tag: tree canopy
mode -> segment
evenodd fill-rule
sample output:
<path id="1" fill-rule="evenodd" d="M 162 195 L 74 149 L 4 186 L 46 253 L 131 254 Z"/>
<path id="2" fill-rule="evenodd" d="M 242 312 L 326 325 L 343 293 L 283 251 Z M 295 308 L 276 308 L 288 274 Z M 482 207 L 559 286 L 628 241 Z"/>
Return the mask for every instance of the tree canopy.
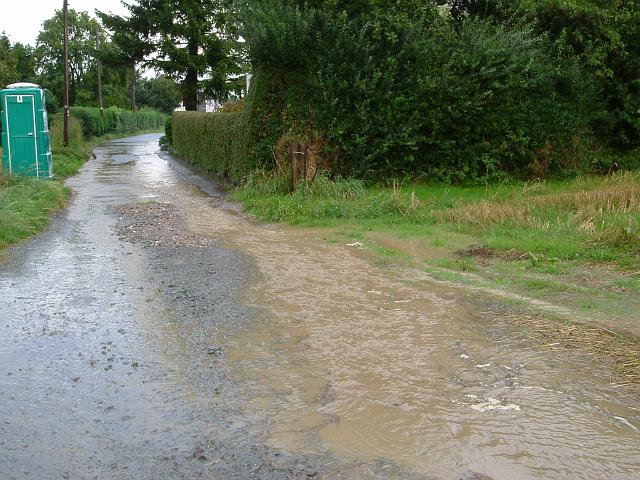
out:
<path id="1" fill-rule="evenodd" d="M 95 96 L 95 89 L 90 88 L 94 77 L 96 53 L 96 32 L 102 29 L 101 25 L 86 12 L 79 12 L 70 8 L 69 13 L 69 60 L 70 100 L 71 104 L 87 101 Z M 51 91 L 55 97 L 62 99 L 64 72 L 63 43 L 64 20 L 62 10 L 57 10 L 52 18 L 45 21 L 36 41 L 36 54 L 38 66 L 38 74 L 44 86 Z"/>
<path id="2" fill-rule="evenodd" d="M 144 106 L 169 114 L 179 105 L 182 97 L 180 90 L 174 81 L 165 76 L 159 76 L 152 79 L 144 79 L 139 83 L 138 96 L 138 102 L 140 106 Z"/>
<path id="3" fill-rule="evenodd" d="M 146 64 L 163 72 L 169 77 L 180 83 L 182 92 L 183 104 L 187 110 L 196 110 L 200 94 L 221 98 L 226 94 L 225 86 L 229 63 L 229 53 L 231 45 L 226 26 L 229 10 L 227 2 L 223 0 L 140 0 L 134 3 L 126 4 L 130 14 L 127 18 L 99 14 L 107 26 L 112 31 L 115 43 L 125 47 L 120 50 L 132 52 L 136 60 L 144 58 Z"/>
<path id="4" fill-rule="evenodd" d="M 9 38 L 3 33 L 0 37 L 0 88 L 4 88 L 5 86 L 18 80 L 19 76 L 17 68 L 18 64 L 18 59 L 11 45 Z"/>

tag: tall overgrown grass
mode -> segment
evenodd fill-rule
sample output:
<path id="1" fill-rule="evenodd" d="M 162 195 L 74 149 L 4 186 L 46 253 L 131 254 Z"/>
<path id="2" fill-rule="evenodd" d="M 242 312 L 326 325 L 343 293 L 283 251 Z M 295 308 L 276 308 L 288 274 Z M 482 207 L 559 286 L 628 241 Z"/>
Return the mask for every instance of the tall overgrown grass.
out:
<path id="1" fill-rule="evenodd" d="M 542 183 L 525 186 L 508 198 L 498 201 L 489 198 L 478 202 L 463 203 L 456 207 L 434 212 L 435 217 L 438 221 L 469 225 L 485 230 L 505 225 L 549 232 L 563 232 L 568 235 L 580 237 L 594 244 L 619 248 L 628 248 L 630 253 L 640 253 L 640 174 L 631 172 L 609 174 L 607 177 L 581 178 L 566 184 L 566 188 L 560 191 L 549 191 L 549 187 Z"/>
<path id="2" fill-rule="evenodd" d="M 575 180 L 536 182 L 516 182 L 483 186 L 458 187 L 454 186 L 391 182 L 387 185 L 367 185 L 362 181 L 350 179 L 333 180 L 320 175 L 313 184 L 302 184 L 292 193 L 287 177 L 259 172 L 249 176 L 246 184 L 233 192 L 232 198 L 242 202 L 249 212 L 266 221 L 308 225 L 341 226 L 347 225 L 360 230 L 383 230 L 407 236 L 429 235 L 431 227 L 468 235 L 476 244 L 481 243 L 495 249 L 524 251 L 551 258 L 585 261 L 606 262 L 632 268 L 640 266 L 640 172 L 615 173 L 605 177 L 583 177 Z"/>
<path id="3" fill-rule="evenodd" d="M 0 174 L 0 249 L 38 232 L 46 226 L 50 212 L 54 211 L 64 205 L 68 192 L 61 182 L 39 180 L 35 179 Z"/>
<path id="4" fill-rule="evenodd" d="M 287 222 L 297 224 L 318 224 L 331 222 L 337 220 L 370 220 L 383 217 L 390 218 L 398 216 L 406 220 L 410 219 L 417 220 L 416 209 L 412 207 L 411 196 L 402 191 L 367 187 L 362 180 L 346 178 L 330 179 L 327 175 L 319 174 L 313 183 L 301 182 L 295 191 L 291 192 L 290 180 L 285 176 L 256 171 L 247 177 L 246 182 L 232 193 L 231 198 L 245 204 L 248 210 L 264 220 L 271 222 Z"/>

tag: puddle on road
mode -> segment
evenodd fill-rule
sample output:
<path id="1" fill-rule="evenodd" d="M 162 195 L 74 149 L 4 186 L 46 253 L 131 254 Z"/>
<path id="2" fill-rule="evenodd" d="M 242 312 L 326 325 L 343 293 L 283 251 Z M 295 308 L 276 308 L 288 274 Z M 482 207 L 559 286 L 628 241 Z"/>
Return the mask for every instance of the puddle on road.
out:
<path id="1" fill-rule="evenodd" d="M 213 237 L 252 256 L 260 275 L 248 290 L 247 301 L 264 313 L 254 326 L 233 339 L 226 349 L 235 377 L 254 392 L 254 401 L 247 408 L 269 419 L 271 445 L 291 452 L 314 453 L 331 452 L 346 462 L 373 463 L 382 460 L 425 476 L 456 480 L 473 471 L 495 479 L 635 479 L 640 478 L 640 411 L 606 382 L 606 372 L 588 359 L 563 353 L 542 353 L 494 333 L 479 318 L 478 308 L 464 299 L 464 291 L 455 291 L 436 282 L 376 267 L 355 247 L 332 245 L 315 238 L 317 233 L 252 223 L 220 207 L 220 202 L 205 195 L 181 166 L 157 157 L 136 163 L 128 173 L 159 201 L 174 203 L 186 217 L 191 232 Z"/>
<path id="2" fill-rule="evenodd" d="M 545 354 L 514 343 L 508 338 L 491 338 L 484 324 L 477 321 L 479 313 L 461 294 L 434 282 L 409 278 L 375 267 L 354 247 L 330 245 L 299 230 L 256 225 L 196 199 L 188 199 L 184 206 L 192 230 L 222 239 L 229 245 L 253 256 L 263 277 L 250 288 L 249 301 L 265 313 L 258 327 L 241 335 L 230 350 L 230 359 L 238 365 L 238 375 L 257 390 L 254 407 L 271 417 L 271 440 L 275 447 L 307 453 L 327 449 L 349 462 L 374 462 L 380 458 L 435 478 L 456 479 L 472 470 L 496 479 L 563 478 L 638 478 L 640 474 L 640 414 L 618 397 L 618 392 L 604 381 L 607 372 L 583 358 Z"/>
<path id="3" fill-rule="evenodd" d="M 123 154 L 115 154 L 111 156 L 111 163 L 115 165 L 118 165 L 130 163 L 137 161 L 139 157 L 135 155 Z"/>

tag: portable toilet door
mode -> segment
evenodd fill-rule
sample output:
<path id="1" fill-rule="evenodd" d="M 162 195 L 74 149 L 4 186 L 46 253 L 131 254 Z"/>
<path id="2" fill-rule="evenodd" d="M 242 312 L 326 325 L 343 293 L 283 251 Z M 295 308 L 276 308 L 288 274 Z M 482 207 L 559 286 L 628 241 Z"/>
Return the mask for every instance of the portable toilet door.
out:
<path id="1" fill-rule="evenodd" d="M 2 121 L 3 171 L 9 174 L 42 178 L 52 178 L 52 160 L 46 108 L 45 90 L 34 84 L 26 83 L 11 84 L 5 89 L 0 91 L 0 100 L 2 107 Z"/>

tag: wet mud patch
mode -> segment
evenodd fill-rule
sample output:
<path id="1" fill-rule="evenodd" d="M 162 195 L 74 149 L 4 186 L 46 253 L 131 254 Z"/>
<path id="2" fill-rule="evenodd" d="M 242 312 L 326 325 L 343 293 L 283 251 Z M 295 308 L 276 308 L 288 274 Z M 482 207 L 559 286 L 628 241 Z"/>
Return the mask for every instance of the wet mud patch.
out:
<path id="1" fill-rule="evenodd" d="M 140 292 L 141 303 L 160 303 L 163 307 L 162 317 L 153 321 L 160 337 L 173 338 L 171 342 L 165 340 L 159 353 L 172 374 L 186 380 L 191 400 L 209 412 L 208 428 L 194 433 L 193 442 L 185 455 L 185 446 L 181 446 L 181 455 L 172 458 L 175 474 L 187 478 L 208 477 L 212 478 L 283 479 L 416 479 L 398 467 L 385 462 L 369 463 L 340 461 L 328 451 L 302 453 L 272 446 L 267 441 L 267 433 L 271 420 L 261 412 L 248 407 L 260 390 L 252 382 L 238 382 L 235 371 L 238 365 L 229 357 L 230 341 L 253 327 L 258 315 L 254 309 L 240 301 L 245 286 L 260 276 L 249 257 L 238 251 L 225 248 L 213 239 L 185 230 L 179 210 L 172 204 L 160 203 L 119 206 L 114 212 L 117 217 L 116 231 L 121 239 L 143 246 L 146 260 L 142 275 L 156 287 Z"/>
<path id="2" fill-rule="evenodd" d="M 454 254 L 459 257 L 472 257 L 484 265 L 489 265 L 491 260 L 503 260 L 513 262 L 531 259 L 532 255 L 531 253 L 521 250 L 516 249 L 502 250 L 492 248 L 482 245 L 473 245 L 467 248 L 455 251 Z"/>
<path id="3" fill-rule="evenodd" d="M 485 323 L 491 322 L 496 333 L 502 331 L 502 335 L 511 336 L 514 342 L 526 343 L 538 349 L 550 352 L 572 352 L 576 354 L 589 356 L 607 369 L 610 382 L 618 388 L 624 387 L 636 398 L 640 398 L 640 339 L 631 335 L 624 335 L 597 325 L 588 325 L 550 316 L 551 315 L 529 311 L 525 308 L 508 305 L 498 302 L 490 302 L 479 320 Z M 499 325 L 495 323 L 496 316 L 503 320 Z"/>
<path id="4" fill-rule="evenodd" d="M 618 417 L 635 426 L 639 413 L 617 398 L 619 391 L 608 384 L 604 366 L 593 369 L 590 360 L 554 352 L 551 356 L 524 341 L 517 342 L 508 318 L 497 312 L 483 323 L 481 310 L 489 296 L 483 291 L 439 281 L 412 268 L 384 267 L 358 241 L 346 246 L 326 243 L 321 232 L 258 224 L 218 208 L 217 204 L 196 202 L 187 210 L 189 227 L 251 257 L 261 275 L 250 284 L 245 300 L 259 311 L 261 319 L 232 339 L 227 352 L 236 383 L 251 385 L 255 390 L 249 409 L 264 413 L 270 420 L 266 438 L 267 445 L 302 455 L 328 451 L 342 462 L 372 464 L 380 459 L 413 472 L 419 478 L 455 480 L 462 478 L 573 478 L 566 472 L 590 469 L 584 478 L 599 478 L 607 475 L 630 479 L 636 466 L 637 432 Z M 619 447 L 613 453 L 607 446 L 614 440 Z M 400 471 L 389 466 L 387 478 Z"/>
<path id="5" fill-rule="evenodd" d="M 211 241 L 205 237 L 191 233 L 187 230 L 177 207 L 171 203 L 148 202 L 148 203 L 121 206 L 116 208 L 115 212 L 119 217 L 115 231 L 119 237 L 132 243 L 143 244 L 147 246 L 183 246 L 197 248 L 202 248 L 210 245 Z"/>

